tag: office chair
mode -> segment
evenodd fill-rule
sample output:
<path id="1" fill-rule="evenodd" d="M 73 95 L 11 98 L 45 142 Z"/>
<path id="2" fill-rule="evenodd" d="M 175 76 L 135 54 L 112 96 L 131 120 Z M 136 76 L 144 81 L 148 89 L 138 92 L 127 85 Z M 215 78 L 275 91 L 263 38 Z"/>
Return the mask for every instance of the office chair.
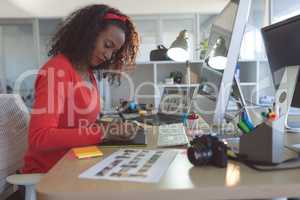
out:
<path id="1" fill-rule="evenodd" d="M 27 146 L 27 138 L 29 117 L 29 113 L 23 101 L 19 95 L 13 94 L 0 94 L 0 190 L 0 195 L 7 196 L 1 193 L 9 191 L 10 194 L 13 190 L 8 188 L 13 188 L 9 183 L 15 185 L 21 185 L 25 186 L 25 200 L 35 200 L 35 185 L 40 179 L 42 175 L 40 174 L 15 174 L 18 169 L 23 165 L 23 159 Z"/>

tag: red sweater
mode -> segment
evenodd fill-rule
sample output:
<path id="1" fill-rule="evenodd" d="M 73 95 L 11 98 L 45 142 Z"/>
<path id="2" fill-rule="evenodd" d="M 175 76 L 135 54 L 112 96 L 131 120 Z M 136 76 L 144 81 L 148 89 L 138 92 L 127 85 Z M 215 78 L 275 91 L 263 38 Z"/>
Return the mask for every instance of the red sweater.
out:
<path id="1" fill-rule="evenodd" d="M 43 173 L 48 172 L 51 167 L 69 150 L 74 147 L 97 144 L 101 143 L 101 132 L 100 127 L 93 124 L 97 118 L 100 111 L 100 100 L 98 91 L 96 81 L 91 71 L 89 73 L 92 80 L 92 86 L 82 80 L 81 76 L 77 73 L 69 60 L 64 55 L 60 54 L 50 59 L 40 70 L 35 83 L 35 98 L 29 126 L 28 149 L 24 158 L 25 164 L 21 171 L 23 173 Z"/>

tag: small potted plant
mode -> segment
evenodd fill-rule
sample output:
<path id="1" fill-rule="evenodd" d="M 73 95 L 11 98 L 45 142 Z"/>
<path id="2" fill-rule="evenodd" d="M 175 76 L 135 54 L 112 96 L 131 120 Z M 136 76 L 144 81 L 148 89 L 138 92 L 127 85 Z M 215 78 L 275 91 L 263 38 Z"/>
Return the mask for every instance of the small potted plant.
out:
<path id="1" fill-rule="evenodd" d="M 206 54 L 208 50 L 208 39 L 206 38 L 204 39 L 200 42 L 200 59 L 205 59 Z"/>

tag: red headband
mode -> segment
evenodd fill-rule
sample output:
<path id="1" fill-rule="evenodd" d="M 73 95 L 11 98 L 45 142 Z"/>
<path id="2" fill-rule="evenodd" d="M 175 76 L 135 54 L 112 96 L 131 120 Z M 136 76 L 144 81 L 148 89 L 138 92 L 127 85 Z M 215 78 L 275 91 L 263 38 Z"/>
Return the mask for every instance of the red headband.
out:
<path id="1" fill-rule="evenodd" d="M 126 16 L 122 16 L 112 13 L 106 13 L 103 18 L 103 19 L 114 20 L 118 20 L 123 22 L 124 23 L 128 20 Z"/>

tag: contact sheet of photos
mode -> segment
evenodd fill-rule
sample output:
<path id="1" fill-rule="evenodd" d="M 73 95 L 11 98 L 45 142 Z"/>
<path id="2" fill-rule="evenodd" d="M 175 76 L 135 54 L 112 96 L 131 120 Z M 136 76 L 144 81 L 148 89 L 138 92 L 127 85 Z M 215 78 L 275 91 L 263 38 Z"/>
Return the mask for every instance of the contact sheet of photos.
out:
<path id="1" fill-rule="evenodd" d="M 114 153 L 79 175 L 79 178 L 98 179 L 121 181 L 151 182 L 158 182 L 163 174 L 167 169 L 176 156 L 177 152 L 176 150 L 150 150 L 128 149 L 122 149 Z"/>

